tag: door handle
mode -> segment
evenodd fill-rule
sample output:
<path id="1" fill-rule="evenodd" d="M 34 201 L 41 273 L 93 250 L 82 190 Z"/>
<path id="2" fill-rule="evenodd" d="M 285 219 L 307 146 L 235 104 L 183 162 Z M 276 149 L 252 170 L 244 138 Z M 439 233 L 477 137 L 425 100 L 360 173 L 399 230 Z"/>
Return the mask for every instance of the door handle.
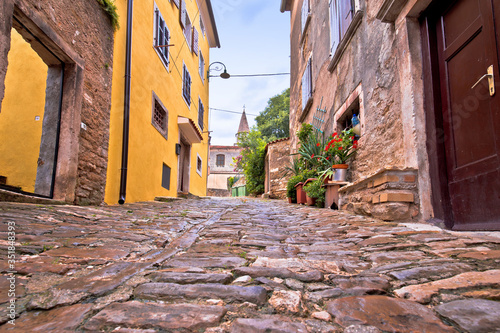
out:
<path id="1" fill-rule="evenodd" d="M 472 87 L 471 89 L 474 89 L 484 78 L 488 78 L 488 84 L 489 88 L 490 96 L 494 96 L 495 94 L 494 74 L 493 69 L 493 65 L 490 65 L 487 70 L 487 74 L 483 75 Z"/>

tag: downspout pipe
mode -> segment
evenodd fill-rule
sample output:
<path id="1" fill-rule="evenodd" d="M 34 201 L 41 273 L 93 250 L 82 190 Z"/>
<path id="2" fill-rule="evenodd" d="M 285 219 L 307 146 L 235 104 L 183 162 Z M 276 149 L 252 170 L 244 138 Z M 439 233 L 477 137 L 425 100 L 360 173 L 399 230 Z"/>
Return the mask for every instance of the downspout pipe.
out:
<path id="1" fill-rule="evenodd" d="M 128 0 L 127 19 L 126 44 L 126 53 L 125 76 L 124 106 L 123 123 L 122 155 L 119 199 L 118 204 L 124 204 L 126 199 L 127 172 L 128 162 L 129 134 L 130 112 L 130 102 L 131 80 L 131 62 L 132 40 L 132 30 L 133 8 L 133 0 Z"/>

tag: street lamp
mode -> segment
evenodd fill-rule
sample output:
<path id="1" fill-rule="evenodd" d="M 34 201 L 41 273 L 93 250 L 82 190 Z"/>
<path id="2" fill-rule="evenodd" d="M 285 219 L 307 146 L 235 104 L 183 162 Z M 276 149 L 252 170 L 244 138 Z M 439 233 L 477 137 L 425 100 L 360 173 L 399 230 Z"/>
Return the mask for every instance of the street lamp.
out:
<path id="1" fill-rule="evenodd" d="M 227 72 L 226 67 L 223 63 L 219 62 L 213 62 L 213 63 L 209 65 L 207 72 L 207 79 L 208 81 L 210 77 L 217 77 L 215 76 L 211 76 L 210 73 L 210 69 L 212 66 L 213 65 L 217 65 L 215 66 L 214 66 L 213 70 L 218 71 L 222 71 L 223 69 L 223 73 L 220 74 L 220 77 L 224 79 L 228 79 L 230 78 L 230 74 Z"/>

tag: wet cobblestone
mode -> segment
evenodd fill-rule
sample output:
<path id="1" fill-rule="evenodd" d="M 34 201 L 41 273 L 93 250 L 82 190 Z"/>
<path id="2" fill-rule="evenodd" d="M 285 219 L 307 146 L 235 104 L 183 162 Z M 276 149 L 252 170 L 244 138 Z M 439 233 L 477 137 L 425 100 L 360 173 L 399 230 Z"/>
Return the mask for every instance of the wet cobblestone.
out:
<path id="1" fill-rule="evenodd" d="M 500 232 L 452 232 L 423 223 L 389 223 L 348 213 L 287 204 L 283 201 L 248 199 L 184 199 L 167 202 L 138 203 L 119 206 L 85 207 L 0 203 L 0 332 L 228 332 L 500 332 Z M 15 230 L 15 263 L 10 267 L 8 259 L 12 245 L 8 235 Z M 15 296 L 10 290 L 15 277 Z"/>

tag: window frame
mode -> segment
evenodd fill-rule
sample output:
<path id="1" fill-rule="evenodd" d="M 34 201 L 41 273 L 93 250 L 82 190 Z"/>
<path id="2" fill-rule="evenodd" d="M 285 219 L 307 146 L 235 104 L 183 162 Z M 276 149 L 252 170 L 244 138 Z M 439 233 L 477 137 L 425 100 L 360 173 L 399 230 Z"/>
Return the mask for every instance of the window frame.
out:
<path id="1" fill-rule="evenodd" d="M 201 178 L 203 174 L 202 172 L 203 166 L 203 161 L 198 152 L 197 154 L 196 167 L 196 171 Z"/>
<path id="2" fill-rule="evenodd" d="M 183 97 L 189 108 L 191 104 L 191 89 L 192 79 L 186 64 L 183 61 L 183 67 L 182 88 L 182 95 Z"/>
<path id="3" fill-rule="evenodd" d="M 205 82 L 205 60 L 202 54 L 202 52 L 200 49 L 199 54 L 199 71 L 198 71 L 201 78 L 203 85 Z"/>
<path id="4" fill-rule="evenodd" d="M 188 49 L 191 52 L 193 52 L 193 27 L 189 14 L 186 9 L 185 13 L 185 17 L 183 30 L 183 34 L 185 38 Z"/>
<path id="5" fill-rule="evenodd" d="M 151 122 L 152 124 L 159 133 L 167 140 L 168 140 L 168 114 L 169 114 L 168 110 L 163 104 L 160 99 L 153 90 L 152 95 L 152 115 Z M 164 117 L 164 124 L 162 125 L 158 124 L 156 120 L 155 115 L 157 108 L 158 105 L 165 114 Z"/>
<path id="6" fill-rule="evenodd" d="M 345 50 L 361 22 L 362 21 L 363 13 L 359 6 L 359 0 L 330 0 L 329 5 L 330 41 L 330 50 L 331 60 L 328 69 L 331 73 L 337 65 Z M 341 18 L 345 12 L 350 13 L 343 20 Z M 350 3 L 350 7 L 345 7 L 346 2 Z M 348 10 L 345 8 L 351 8 Z"/>
<path id="7" fill-rule="evenodd" d="M 225 155 L 223 154 L 217 154 L 216 157 L 216 167 L 225 167 Z M 222 161 L 222 163 L 219 163 L 220 157 Z"/>
<path id="8" fill-rule="evenodd" d="M 153 46 L 156 52 L 166 69 L 169 70 L 170 57 L 169 56 L 169 46 L 161 47 L 158 47 L 164 45 L 169 45 L 171 36 L 170 31 L 168 28 L 166 21 L 161 13 L 155 2 L 154 19 L 154 31 Z M 165 31 L 168 37 L 159 39 L 160 33 L 161 23 L 165 24 L 164 25 L 163 36 L 165 36 Z"/>
<path id="9" fill-rule="evenodd" d="M 310 107 L 312 103 L 313 96 L 312 63 L 312 55 L 307 61 L 305 69 L 301 79 L 302 101 L 302 111 L 304 115 Z M 304 84 L 307 83 L 307 86 Z M 306 89 L 308 90 L 306 93 Z"/>
<path id="10" fill-rule="evenodd" d="M 204 105 L 200 97 L 199 96 L 198 111 L 198 124 L 202 132 L 204 129 L 204 114 L 205 112 Z"/>

